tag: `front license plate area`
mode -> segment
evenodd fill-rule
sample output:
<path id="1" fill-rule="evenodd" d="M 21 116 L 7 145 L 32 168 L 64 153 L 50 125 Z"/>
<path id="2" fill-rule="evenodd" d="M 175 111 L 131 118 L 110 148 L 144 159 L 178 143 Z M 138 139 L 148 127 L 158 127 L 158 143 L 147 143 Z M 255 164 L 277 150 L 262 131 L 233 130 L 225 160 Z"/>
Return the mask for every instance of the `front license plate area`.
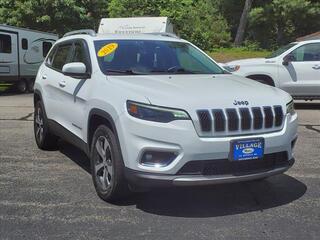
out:
<path id="1" fill-rule="evenodd" d="M 255 139 L 249 139 L 235 140 L 231 141 L 230 160 L 235 161 L 251 160 L 255 159 L 259 159 L 263 158 L 264 152 L 264 139 L 262 138 L 257 138 Z"/>

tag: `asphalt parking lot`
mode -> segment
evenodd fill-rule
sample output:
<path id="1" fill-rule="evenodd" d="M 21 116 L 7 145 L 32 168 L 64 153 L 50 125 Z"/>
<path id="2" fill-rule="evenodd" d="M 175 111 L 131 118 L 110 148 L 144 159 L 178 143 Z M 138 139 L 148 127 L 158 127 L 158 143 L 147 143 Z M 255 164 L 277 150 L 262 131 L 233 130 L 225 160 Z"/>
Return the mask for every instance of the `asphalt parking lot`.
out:
<path id="1" fill-rule="evenodd" d="M 144 194 L 137 194 L 116 205 L 104 202 L 96 196 L 90 175 L 88 158 L 75 148 L 61 141 L 59 151 L 46 152 L 38 150 L 33 138 L 33 117 L 32 94 L 24 95 L 0 95 L 0 239 L 160 239 L 308 239 L 319 239 L 320 229 L 320 102 L 297 104 L 299 116 L 299 137 L 295 153 L 296 163 L 287 173 L 259 182 L 243 183 L 202 188 L 190 188 L 163 190 Z"/>

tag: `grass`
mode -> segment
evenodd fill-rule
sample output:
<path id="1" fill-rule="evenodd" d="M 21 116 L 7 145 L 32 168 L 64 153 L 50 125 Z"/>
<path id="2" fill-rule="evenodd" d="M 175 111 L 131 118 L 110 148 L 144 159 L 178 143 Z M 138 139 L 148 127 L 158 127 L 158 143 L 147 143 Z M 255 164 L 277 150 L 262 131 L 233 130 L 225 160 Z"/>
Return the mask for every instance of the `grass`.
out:
<path id="1" fill-rule="evenodd" d="M 0 83 L 0 92 L 2 92 L 8 89 L 11 85 L 12 84 L 4 84 Z"/>
<path id="2" fill-rule="evenodd" d="M 218 62 L 224 63 L 227 62 L 234 60 L 240 59 L 251 58 L 259 58 L 268 56 L 271 52 L 264 50 L 249 50 L 245 48 L 219 48 L 221 49 L 216 49 L 208 53 L 212 58 Z"/>

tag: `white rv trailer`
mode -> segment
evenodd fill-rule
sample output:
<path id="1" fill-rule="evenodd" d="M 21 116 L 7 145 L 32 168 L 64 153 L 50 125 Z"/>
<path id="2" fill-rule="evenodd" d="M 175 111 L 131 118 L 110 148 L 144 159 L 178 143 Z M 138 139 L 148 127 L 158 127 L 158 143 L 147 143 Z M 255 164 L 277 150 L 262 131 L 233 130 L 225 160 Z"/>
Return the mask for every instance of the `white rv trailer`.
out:
<path id="1" fill-rule="evenodd" d="M 43 61 L 54 42 L 58 39 L 58 35 L 24 28 L 21 28 L 0 24 L 0 83 L 14 83 L 20 92 L 32 91 L 33 85 L 39 66 Z"/>
<path id="2" fill-rule="evenodd" d="M 154 33 L 161 33 L 174 34 L 174 28 L 168 17 L 137 17 L 133 18 L 102 18 L 99 26 L 98 33 L 121 34 Z"/>

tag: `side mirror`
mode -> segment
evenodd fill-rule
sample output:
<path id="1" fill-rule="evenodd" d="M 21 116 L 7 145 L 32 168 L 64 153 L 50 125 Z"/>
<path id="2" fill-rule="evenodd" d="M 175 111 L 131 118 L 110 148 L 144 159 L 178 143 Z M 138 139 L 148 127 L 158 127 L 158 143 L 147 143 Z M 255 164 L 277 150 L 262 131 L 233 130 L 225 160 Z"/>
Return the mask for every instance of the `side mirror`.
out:
<path id="1" fill-rule="evenodd" d="M 86 79 L 90 77 L 90 75 L 87 71 L 85 64 L 81 62 L 71 62 L 73 63 L 68 63 L 63 66 L 62 71 L 64 75 L 76 78 L 82 79 Z"/>
<path id="2" fill-rule="evenodd" d="M 283 62 L 281 63 L 285 66 L 288 66 L 290 62 L 294 61 L 294 56 L 290 54 L 286 55 L 283 59 Z"/>

